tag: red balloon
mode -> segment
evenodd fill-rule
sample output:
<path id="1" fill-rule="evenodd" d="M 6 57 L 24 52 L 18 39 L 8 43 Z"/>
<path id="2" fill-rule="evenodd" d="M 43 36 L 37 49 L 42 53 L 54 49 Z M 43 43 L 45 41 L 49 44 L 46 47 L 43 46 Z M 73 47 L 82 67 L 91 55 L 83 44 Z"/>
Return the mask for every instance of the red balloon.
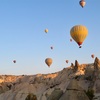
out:
<path id="1" fill-rule="evenodd" d="M 94 54 L 92 54 L 91 57 L 94 58 Z"/>
<path id="2" fill-rule="evenodd" d="M 66 60 L 66 64 L 67 63 L 70 61 Z"/>

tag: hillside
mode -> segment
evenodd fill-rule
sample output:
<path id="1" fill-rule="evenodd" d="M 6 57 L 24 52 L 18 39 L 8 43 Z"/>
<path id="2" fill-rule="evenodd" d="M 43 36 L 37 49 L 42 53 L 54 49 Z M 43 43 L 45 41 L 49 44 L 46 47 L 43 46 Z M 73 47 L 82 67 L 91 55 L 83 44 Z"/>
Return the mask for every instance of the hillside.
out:
<path id="1" fill-rule="evenodd" d="M 0 75 L 0 100 L 25 100 L 28 95 L 29 93 L 30 95 L 34 94 L 35 98 L 38 98 L 33 100 L 100 100 L 100 60 L 96 57 L 94 61 L 94 63 L 88 64 L 79 64 L 77 60 L 75 60 L 75 64 L 72 63 L 71 66 L 60 71 L 55 73 L 47 74 L 28 75 L 21 75 L 17 76 L 11 75 Z"/>

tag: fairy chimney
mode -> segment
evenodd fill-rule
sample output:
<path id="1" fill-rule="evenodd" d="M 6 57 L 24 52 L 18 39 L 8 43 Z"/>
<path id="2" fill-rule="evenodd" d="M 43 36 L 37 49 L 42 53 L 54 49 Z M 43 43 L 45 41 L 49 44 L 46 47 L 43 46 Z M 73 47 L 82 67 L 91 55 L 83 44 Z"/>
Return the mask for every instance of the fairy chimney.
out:
<path id="1" fill-rule="evenodd" d="M 77 60 L 75 60 L 74 72 L 78 71 L 80 68 L 80 66 Z"/>
<path id="2" fill-rule="evenodd" d="M 94 61 L 94 69 L 98 71 L 100 68 L 100 60 L 96 57 Z"/>

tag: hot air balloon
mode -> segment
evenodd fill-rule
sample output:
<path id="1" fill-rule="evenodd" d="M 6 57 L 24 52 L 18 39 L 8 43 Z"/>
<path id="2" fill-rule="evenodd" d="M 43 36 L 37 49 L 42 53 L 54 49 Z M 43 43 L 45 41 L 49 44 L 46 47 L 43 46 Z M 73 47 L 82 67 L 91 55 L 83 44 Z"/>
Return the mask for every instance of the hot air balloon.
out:
<path id="1" fill-rule="evenodd" d="M 86 3 L 85 0 L 80 0 L 79 3 L 82 8 L 84 7 Z"/>
<path id="2" fill-rule="evenodd" d="M 46 57 L 45 62 L 48 66 L 49 68 L 52 63 L 52 59 L 51 58 L 47 58 Z"/>
<path id="3" fill-rule="evenodd" d="M 70 42 L 72 42 L 72 39 L 70 39 Z"/>
<path id="4" fill-rule="evenodd" d="M 53 49 L 53 46 L 52 46 L 49 48 Z"/>
<path id="5" fill-rule="evenodd" d="M 92 54 L 91 57 L 94 58 L 94 54 Z"/>
<path id="6" fill-rule="evenodd" d="M 16 63 L 16 60 L 13 60 L 13 63 Z"/>
<path id="7" fill-rule="evenodd" d="M 66 60 L 66 64 L 67 63 L 70 61 Z"/>
<path id="8" fill-rule="evenodd" d="M 45 33 L 48 33 L 48 29 L 45 29 Z"/>
<path id="9" fill-rule="evenodd" d="M 83 42 L 87 36 L 88 35 L 88 31 L 86 27 L 82 25 L 76 25 L 72 27 L 70 31 L 70 34 L 71 36 L 79 46 L 80 49 Z"/>

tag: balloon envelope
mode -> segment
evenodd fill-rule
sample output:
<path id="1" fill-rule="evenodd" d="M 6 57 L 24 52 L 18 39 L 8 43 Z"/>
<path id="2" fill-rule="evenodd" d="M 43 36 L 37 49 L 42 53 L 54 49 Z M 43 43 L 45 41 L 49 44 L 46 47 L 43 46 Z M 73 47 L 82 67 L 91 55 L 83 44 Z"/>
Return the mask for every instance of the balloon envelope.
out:
<path id="1" fill-rule="evenodd" d="M 72 42 L 72 39 L 70 39 L 70 42 Z"/>
<path id="2" fill-rule="evenodd" d="M 67 63 L 70 61 L 66 60 L 66 64 Z"/>
<path id="3" fill-rule="evenodd" d="M 13 63 L 16 63 L 16 60 L 13 60 Z"/>
<path id="4" fill-rule="evenodd" d="M 48 33 L 48 29 L 45 29 L 45 33 Z"/>
<path id="5" fill-rule="evenodd" d="M 76 25 L 72 27 L 70 31 L 70 34 L 71 36 L 79 46 L 82 45 L 83 41 L 84 41 L 88 34 L 88 31 L 86 27 L 82 25 Z"/>
<path id="6" fill-rule="evenodd" d="M 52 59 L 50 58 L 46 58 L 45 61 L 46 64 L 50 67 L 50 66 L 52 63 Z"/>
<path id="7" fill-rule="evenodd" d="M 91 57 L 94 58 L 94 54 L 92 54 Z"/>
<path id="8" fill-rule="evenodd" d="M 51 46 L 51 49 L 53 49 L 53 46 Z"/>
<path id="9" fill-rule="evenodd" d="M 79 1 L 80 6 L 83 8 L 85 6 L 86 2 L 84 0 L 80 0 L 82 1 Z"/>

